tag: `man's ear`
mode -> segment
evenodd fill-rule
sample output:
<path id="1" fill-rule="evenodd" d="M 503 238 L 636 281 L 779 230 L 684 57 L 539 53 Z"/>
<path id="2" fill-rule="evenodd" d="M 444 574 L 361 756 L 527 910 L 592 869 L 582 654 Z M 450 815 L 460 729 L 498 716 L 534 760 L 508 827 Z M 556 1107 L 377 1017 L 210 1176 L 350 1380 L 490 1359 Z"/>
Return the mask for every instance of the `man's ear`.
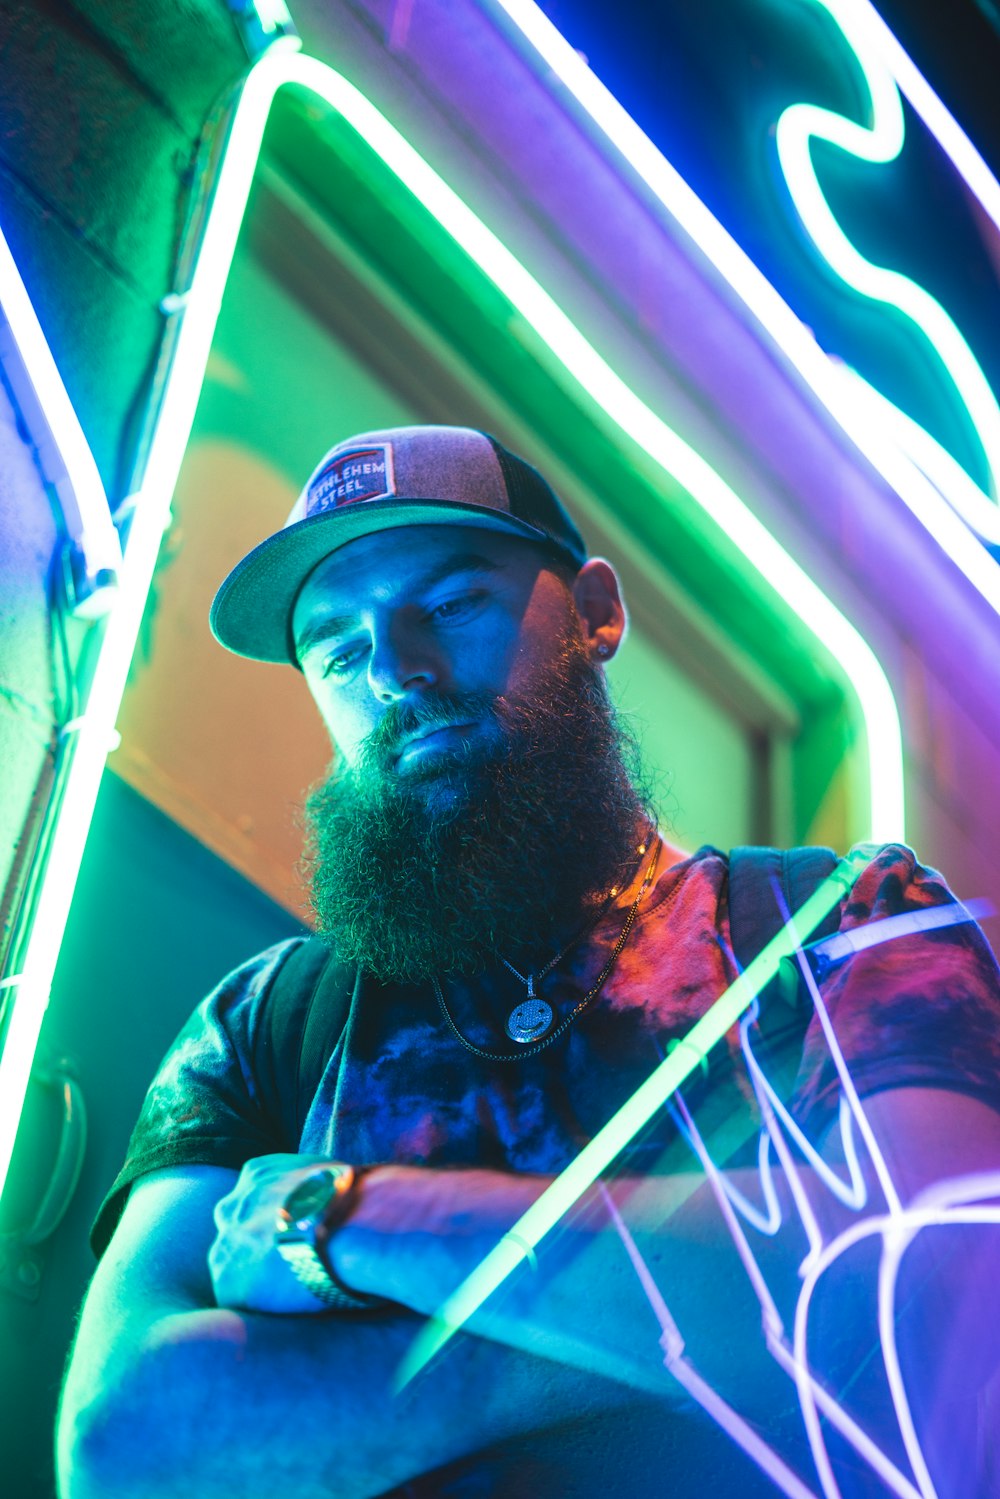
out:
<path id="1" fill-rule="evenodd" d="M 572 584 L 572 592 L 586 643 L 595 661 L 605 662 L 611 659 L 617 651 L 625 633 L 627 621 L 618 578 L 611 564 L 599 557 L 588 560 L 578 572 Z"/>

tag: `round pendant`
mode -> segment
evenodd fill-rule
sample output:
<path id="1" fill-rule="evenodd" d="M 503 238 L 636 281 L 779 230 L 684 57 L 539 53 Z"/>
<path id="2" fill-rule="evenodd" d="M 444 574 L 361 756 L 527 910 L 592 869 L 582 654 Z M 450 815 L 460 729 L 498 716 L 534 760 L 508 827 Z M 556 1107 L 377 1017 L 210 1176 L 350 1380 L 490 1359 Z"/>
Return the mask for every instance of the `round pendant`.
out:
<path id="1" fill-rule="evenodd" d="M 552 1007 L 544 1000 L 536 996 L 525 1000 L 512 1011 L 508 1019 L 506 1029 L 510 1038 L 518 1043 L 526 1044 L 540 1040 L 548 1033 L 552 1026 L 554 1018 Z"/>

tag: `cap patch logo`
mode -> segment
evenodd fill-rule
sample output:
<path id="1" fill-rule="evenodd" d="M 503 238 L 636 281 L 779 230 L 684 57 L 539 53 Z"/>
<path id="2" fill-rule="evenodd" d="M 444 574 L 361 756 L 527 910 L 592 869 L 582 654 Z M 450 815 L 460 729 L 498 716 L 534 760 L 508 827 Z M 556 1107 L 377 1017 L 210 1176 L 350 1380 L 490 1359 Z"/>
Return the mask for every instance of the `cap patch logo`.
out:
<path id="1" fill-rule="evenodd" d="M 322 468 L 310 485 L 306 505 L 306 514 L 310 516 L 353 503 L 388 497 L 395 492 L 390 445 L 379 445 L 341 453 Z"/>

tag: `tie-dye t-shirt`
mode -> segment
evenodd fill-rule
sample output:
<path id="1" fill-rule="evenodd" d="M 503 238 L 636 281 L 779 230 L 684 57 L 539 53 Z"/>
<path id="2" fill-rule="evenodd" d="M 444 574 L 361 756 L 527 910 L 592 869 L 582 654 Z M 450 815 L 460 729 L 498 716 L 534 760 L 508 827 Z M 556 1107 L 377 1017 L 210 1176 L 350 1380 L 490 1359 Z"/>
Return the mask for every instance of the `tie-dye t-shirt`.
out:
<path id="1" fill-rule="evenodd" d="M 471 1165 L 547 1175 L 562 1170 L 647 1077 L 731 983 L 726 855 L 709 846 L 661 873 L 641 905 L 635 926 L 598 996 L 550 1047 L 510 1064 L 481 1058 L 462 1045 L 445 1022 L 432 988 L 357 981 L 343 1032 L 330 1038 L 330 1056 L 311 1097 L 301 1100 L 302 1134 L 290 1141 L 267 1106 L 260 1073 L 263 1020 L 273 979 L 301 938 L 270 949 L 229 974 L 196 1011 L 168 1053 L 148 1091 L 123 1167 L 98 1216 L 92 1242 L 100 1254 L 111 1236 L 132 1181 L 159 1167 L 200 1163 L 236 1168 L 257 1155 L 293 1150 L 367 1165 L 390 1161 L 433 1166 Z M 896 937 L 835 965 L 820 985 L 834 1032 L 860 1094 L 907 1085 L 958 1089 L 1000 1108 L 1000 977 L 993 954 L 976 923 L 968 921 Z M 686 1084 L 683 1094 L 718 1160 L 738 1159 L 759 1127 L 737 1027 Z M 836 1114 L 841 1091 L 838 1072 L 817 1016 L 804 1006 L 780 1027 L 785 1042 L 767 1052 L 767 1069 L 782 1085 L 807 1133 L 817 1140 Z M 940 876 L 902 846 L 887 846 L 874 853 L 841 907 L 840 930 L 955 900 Z M 472 980 L 443 980 L 443 995 L 455 1025 L 470 1042 L 488 1050 L 511 1051 L 504 1022 L 525 989 L 503 969 Z M 561 1018 L 592 988 L 621 932 L 625 910 L 612 907 L 545 980 L 540 991 Z M 630 1172 L 694 1169 L 694 1160 L 666 1110 L 629 1145 L 624 1163 Z M 297 1066 L 298 1048 L 286 1059 L 267 1056 L 267 1067 Z"/>

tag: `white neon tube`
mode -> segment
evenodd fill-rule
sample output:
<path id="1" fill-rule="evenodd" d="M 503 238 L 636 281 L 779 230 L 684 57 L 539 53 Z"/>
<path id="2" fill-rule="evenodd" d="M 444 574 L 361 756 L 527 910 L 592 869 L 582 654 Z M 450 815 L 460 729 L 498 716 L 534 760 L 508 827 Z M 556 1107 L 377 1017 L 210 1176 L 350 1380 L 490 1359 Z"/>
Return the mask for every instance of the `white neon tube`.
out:
<path id="1" fill-rule="evenodd" d="M 32 438 L 45 479 L 56 489 L 70 535 L 80 546 L 91 577 L 104 570 L 117 574 L 122 562 L 121 547 L 99 471 L 4 236 L 0 233 L 0 359 Z"/>

